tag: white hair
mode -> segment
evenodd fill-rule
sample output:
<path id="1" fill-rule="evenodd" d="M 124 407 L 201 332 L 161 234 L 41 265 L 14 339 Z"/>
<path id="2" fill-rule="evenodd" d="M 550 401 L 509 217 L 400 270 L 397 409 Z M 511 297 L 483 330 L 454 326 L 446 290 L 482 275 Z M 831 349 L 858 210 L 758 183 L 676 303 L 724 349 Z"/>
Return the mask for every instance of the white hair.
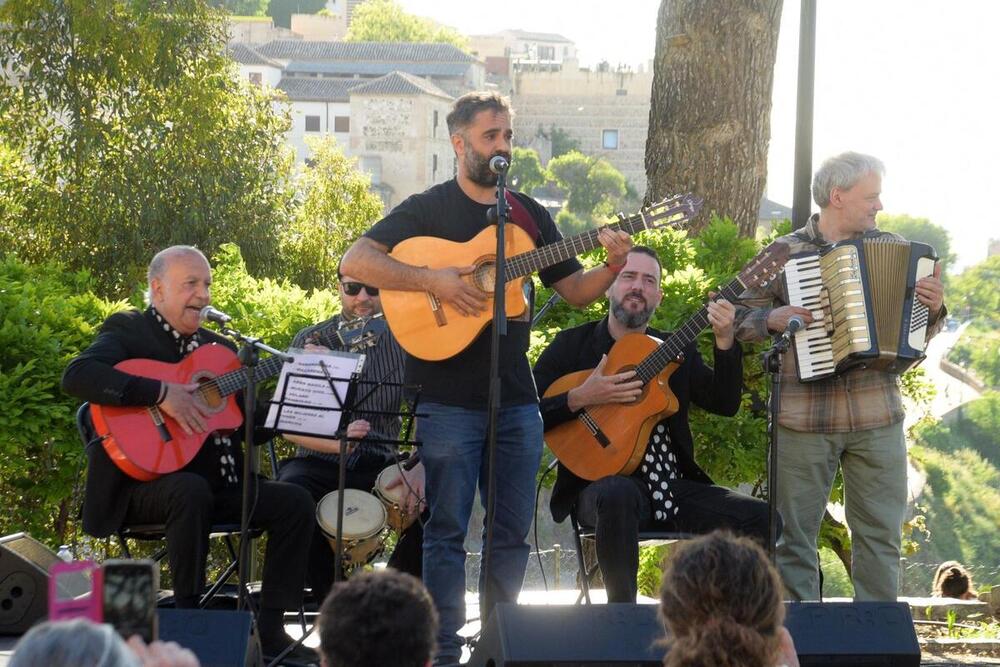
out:
<path id="1" fill-rule="evenodd" d="M 874 173 L 882 176 L 886 170 L 881 160 L 872 156 L 855 152 L 846 152 L 829 158 L 823 162 L 815 174 L 812 183 L 812 194 L 815 202 L 822 209 L 830 205 L 830 194 L 833 188 L 849 189 L 869 173 Z"/>
<path id="2" fill-rule="evenodd" d="M 82 619 L 65 621 L 47 621 L 35 626 L 19 640 L 8 663 L 8 667 L 140 667 L 140 661 L 111 626 L 106 624 L 98 624 Z"/>

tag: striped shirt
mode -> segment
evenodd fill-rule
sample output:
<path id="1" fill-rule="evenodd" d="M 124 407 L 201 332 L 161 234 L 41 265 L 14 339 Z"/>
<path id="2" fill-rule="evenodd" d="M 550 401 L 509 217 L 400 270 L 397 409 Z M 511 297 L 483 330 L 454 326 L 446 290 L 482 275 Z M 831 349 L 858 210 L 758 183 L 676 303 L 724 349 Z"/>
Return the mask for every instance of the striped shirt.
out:
<path id="1" fill-rule="evenodd" d="M 360 401 L 375 385 L 366 383 L 384 382 L 397 383 L 397 386 L 384 386 L 377 389 L 360 403 L 352 414 L 353 419 L 366 419 L 371 425 L 371 431 L 347 458 L 347 468 L 352 470 L 356 468 L 371 469 L 385 467 L 394 457 L 394 446 L 370 441 L 370 439 L 398 439 L 402 422 L 397 414 L 381 414 L 386 413 L 398 413 L 403 400 L 402 381 L 405 355 L 383 319 L 369 321 L 364 330 L 365 333 L 375 333 L 378 337 L 374 345 L 363 350 L 366 357 L 356 395 Z M 318 330 L 336 329 L 340 322 L 340 314 L 323 322 L 306 328 L 297 333 L 292 342 L 292 347 L 302 348 Z M 339 461 L 339 454 L 320 452 L 299 446 L 297 450 L 297 457 L 315 457 L 331 461 Z"/>
<path id="2" fill-rule="evenodd" d="M 790 347 L 782 359 L 782 393 L 778 424 L 791 430 L 805 432 L 835 433 L 874 429 L 902 421 L 904 414 L 898 375 L 873 369 L 855 368 L 842 374 L 807 383 L 798 382 L 796 357 Z M 774 308 L 789 303 L 784 280 L 773 280 L 767 287 L 748 289 L 741 294 L 736 307 L 736 339 L 742 341 L 761 341 L 771 336 L 766 323 L 769 312 Z M 803 229 L 775 240 L 789 246 L 790 254 L 817 251 L 830 245 L 818 231 L 818 215 L 813 215 Z M 939 331 L 944 321 L 944 308 L 940 313 L 931 315 L 928 339 Z M 876 230 L 875 235 L 897 236 Z"/>

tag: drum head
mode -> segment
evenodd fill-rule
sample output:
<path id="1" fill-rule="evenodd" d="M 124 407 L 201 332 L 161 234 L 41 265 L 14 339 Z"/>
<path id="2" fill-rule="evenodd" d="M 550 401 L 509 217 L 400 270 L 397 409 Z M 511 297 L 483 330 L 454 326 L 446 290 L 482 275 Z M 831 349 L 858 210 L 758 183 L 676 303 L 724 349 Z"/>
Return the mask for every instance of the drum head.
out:
<path id="1" fill-rule="evenodd" d="M 408 487 L 404 484 L 398 485 L 390 489 L 388 485 L 401 476 L 400 468 L 394 464 L 385 468 L 379 475 L 376 482 L 375 493 L 391 503 L 401 504 L 405 494 L 409 493 Z"/>
<path id="2" fill-rule="evenodd" d="M 372 494 L 356 489 L 347 489 L 344 495 L 343 538 L 348 541 L 365 539 L 380 532 L 386 526 L 386 511 L 383 504 Z M 324 496 L 317 505 L 316 512 L 317 521 L 324 534 L 333 539 L 337 539 L 337 516 L 340 491 L 334 491 Z"/>

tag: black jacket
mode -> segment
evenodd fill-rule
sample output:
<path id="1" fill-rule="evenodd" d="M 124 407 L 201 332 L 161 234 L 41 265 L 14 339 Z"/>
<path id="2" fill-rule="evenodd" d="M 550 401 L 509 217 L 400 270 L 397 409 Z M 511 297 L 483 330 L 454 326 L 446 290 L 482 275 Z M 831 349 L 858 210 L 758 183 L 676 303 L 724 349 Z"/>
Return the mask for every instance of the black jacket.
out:
<path id="1" fill-rule="evenodd" d="M 132 310 L 113 314 L 102 325 L 94 342 L 68 365 L 62 379 L 63 391 L 77 398 L 94 404 L 118 406 L 146 406 L 156 404 L 160 391 L 160 381 L 132 375 L 117 370 L 112 366 L 127 359 L 145 358 L 174 364 L 182 359 L 176 342 L 149 311 Z M 87 446 L 88 470 L 83 515 L 83 527 L 86 532 L 97 537 L 107 536 L 122 526 L 132 489 L 140 482 L 123 473 L 109 458 L 100 442 L 93 441 Z M 213 447 L 206 445 L 183 470 L 200 474 L 208 479 L 215 489 L 221 485 L 217 455 Z M 227 339 L 206 329 L 200 329 L 201 344 L 218 343 L 236 351 L 235 345 Z M 241 465 L 239 451 L 242 431 L 238 430 L 232 434 L 238 472 Z M 234 394 L 229 400 L 241 400 L 241 394 Z"/>
<path id="2" fill-rule="evenodd" d="M 691 343 L 684 349 L 684 361 L 670 377 L 669 385 L 679 404 L 678 411 L 665 419 L 678 461 L 679 472 L 683 478 L 711 484 L 711 478 L 694 462 L 693 439 L 688 422 L 688 412 L 691 401 L 705 409 L 724 416 L 734 416 L 740 407 L 742 384 L 742 349 L 737 342 L 728 350 L 715 349 L 715 371 L 705 364 L 695 344 Z M 534 375 L 540 397 L 555 380 L 568 373 L 594 368 L 615 343 L 609 332 L 607 318 L 560 332 L 540 356 L 534 368 Z M 578 477 L 560 464 L 550 504 L 554 519 L 560 523 L 567 517 L 578 495 L 589 482 Z M 575 417 L 566 404 L 566 394 L 541 399 L 540 408 L 546 430 Z M 664 340 L 668 334 L 648 327 L 646 334 Z"/>

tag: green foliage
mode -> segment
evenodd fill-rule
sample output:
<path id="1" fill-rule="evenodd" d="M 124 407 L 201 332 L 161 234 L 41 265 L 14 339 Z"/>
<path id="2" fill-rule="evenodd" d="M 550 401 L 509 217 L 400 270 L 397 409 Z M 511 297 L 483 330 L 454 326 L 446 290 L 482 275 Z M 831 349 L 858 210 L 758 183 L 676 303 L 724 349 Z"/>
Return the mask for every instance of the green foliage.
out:
<path id="1" fill-rule="evenodd" d="M 957 314 L 965 318 L 980 320 L 994 328 L 1000 327 L 1000 292 L 997 288 L 1000 283 L 1000 255 L 995 255 L 967 269 L 952 281 L 946 296 L 946 300 L 952 313 Z"/>
<path id="2" fill-rule="evenodd" d="M 589 157 L 577 151 L 571 151 L 551 160 L 548 165 L 548 171 L 559 186 L 567 195 L 566 209 L 580 218 L 601 219 L 611 213 L 620 205 L 626 194 L 625 177 L 614 167 L 604 159 Z"/>
<path id="3" fill-rule="evenodd" d="M 661 546 L 640 546 L 639 568 L 637 576 L 638 594 L 649 597 L 658 598 L 662 579 L 662 569 L 664 560 L 668 553 L 669 545 Z"/>
<path id="4" fill-rule="evenodd" d="M 274 25 L 287 28 L 291 28 L 291 16 L 293 13 L 300 14 L 316 14 L 325 7 L 326 0 L 270 0 L 267 9 L 267 14 L 273 18 Z"/>
<path id="5" fill-rule="evenodd" d="M 513 187 L 522 192 L 529 194 L 536 188 L 545 184 L 548 180 L 548 176 L 545 170 L 541 165 L 538 154 L 534 149 L 514 147 L 512 153 L 512 161 L 508 176 Z"/>
<path id="6" fill-rule="evenodd" d="M 921 502 L 926 518 L 926 534 L 920 538 L 921 550 L 917 555 L 921 561 L 930 564 L 953 559 L 973 567 L 995 567 L 996 554 L 1000 552 L 1000 468 L 971 448 L 963 446 L 962 441 L 956 438 L 949 439 L 941 449 L 937 448 L 943 441 L 939 432 L 934 438 L 923 438 L 910 448 L 910 456 L 926 476 L 926 483 L 921 496 Z"/>
<path id="7" fill-rule="evenodd" d="M 953 362 L 971 370 L 975 376 L 988 386 L 993 387 L 1000 387 L 1000 331 L 992 325 L 984 325 L 981 320 L 976 320 L 968 327 L 964 331 L 961 337 L 948 353 L 948 359 Z"/>
<path id="8" fill-rule="evenodd" d="M 822 593 L 824 598 L 837 597 L 853 597 L 854 591 L 852 582 L 846 571 L 842 562 L 833 550 L 824 547 L 819 550 L 820 560 L 820 565 L 823 575 L 823 588 Z"/>
<path id="9" fill-rule="evenodd" d="M 264 16 L 268 10 L 269 0 L 208 0 L 207 5 L 220 9 L 230 15 L 241 16 Z"/>
<path id="10" fill-rule="evenodd" d="M 464 51 L 468 51 L 468 38 L 451 28 L 437 24 L 425 18 L 407 13 L 395 0 L 368 0 L 354 8 L 349 29 L 345 41 L 362 42 L 366 41 L 389 42 L 425 42 L 450 44 Z"/>
<path id="11" fill-rule="evenodd" d="M 69 360 L 90 343 L 98 323 L 125 304 L 106 301 L 92 294 L 93 279 L 84 272 L 69 272 L 54 262 L 31 266 L 11 257 L 0 260 L 0 346 L 5 351 L 0 360 L 0 456 L 5 461 L 0 481 L 0 503 L 7 508 L 0 526 L 3 534 L 24 530 L 54 546 L 67 541 L 68 522 L 74 517 L 73 491 L 84 455 L 74 424 L 75 401 L 60 392 L 61 373 Z"/>
<path id="12" fill-rule="evenodd" d="M 574 138 L 565 130 L 552 124 L 547 132 L 542 126 L 538 127 L 536 135 L 551 140 L 551 157 L 556 158 L 572 151 L 580 151 L 580 142 Z"/>
<path id="13" fill-rule="evenodd" d="M 914 428 L 914 436 L 917 441 L 937 451 L 948 453 L 955 453 L 964 449 L 972 450 L 1000 470 L 1000 392 L 992 391 L 986 393 L 981 397 L 960 407 L 955 415 L 946 421 L 923 421 Z"/>
<path id="14" fill-rule="evenodd" d="M 887 214 L 883 212 L 878 215 L 877 222 L 878 228 L 898 234 L 909 240 L 929 244 L 934 248 L 938 255 L 944 270 L 942 275 L 955 260 L 955 256 L 950 247 L 950 235 L 946 229 L 931 222 L 926 218 L 913 217 L 906 214 Z"/>
<path id="15" fill-rule="evenodd" d="M 273 113 L 271 93 L 236 79 L 224 48 L 226 35 L 223 15 L 198 0 L 172 2 L 168 14 L 159 5 L 135 0 L 99 0 L 80 2 L 12 0 L 0 7 L 0 68 L 29 75 L 0 80 L 0 237 L 6 248 L 33 263 L 55 258 L 73 270 L 89 268 L 103 293 L 123 294 L 142 277 L 145 263 L 157 250 L 175 243 L 195 244 L 210 253 L 224 241 L 237 239 L 253 271 L 277 272 L 278 231 L 285 224 L 291 199 L 286 184 L 292 158 L 283 138 L 289 118 Z"/>
<path id="16" fill-rule="evenodd" d="M 297 188 L 301 194 L 300 203 L 291 222 L 282 233 L 282 250 L 286 268 L 285 275 L 293 282 L 305 288 L 328 288 L 336 284 L 336 269 L 340 258 L 352 242 L 382 214 L 382 203 L 378 196 L 369 191 L 370 177 L 355 168 L 356 159 L 345 157 L 334 138 L 327 136 L 320 139 L 306 138 L 312 153 L 311 165 L 304 168 L 297 181 Z"/>

